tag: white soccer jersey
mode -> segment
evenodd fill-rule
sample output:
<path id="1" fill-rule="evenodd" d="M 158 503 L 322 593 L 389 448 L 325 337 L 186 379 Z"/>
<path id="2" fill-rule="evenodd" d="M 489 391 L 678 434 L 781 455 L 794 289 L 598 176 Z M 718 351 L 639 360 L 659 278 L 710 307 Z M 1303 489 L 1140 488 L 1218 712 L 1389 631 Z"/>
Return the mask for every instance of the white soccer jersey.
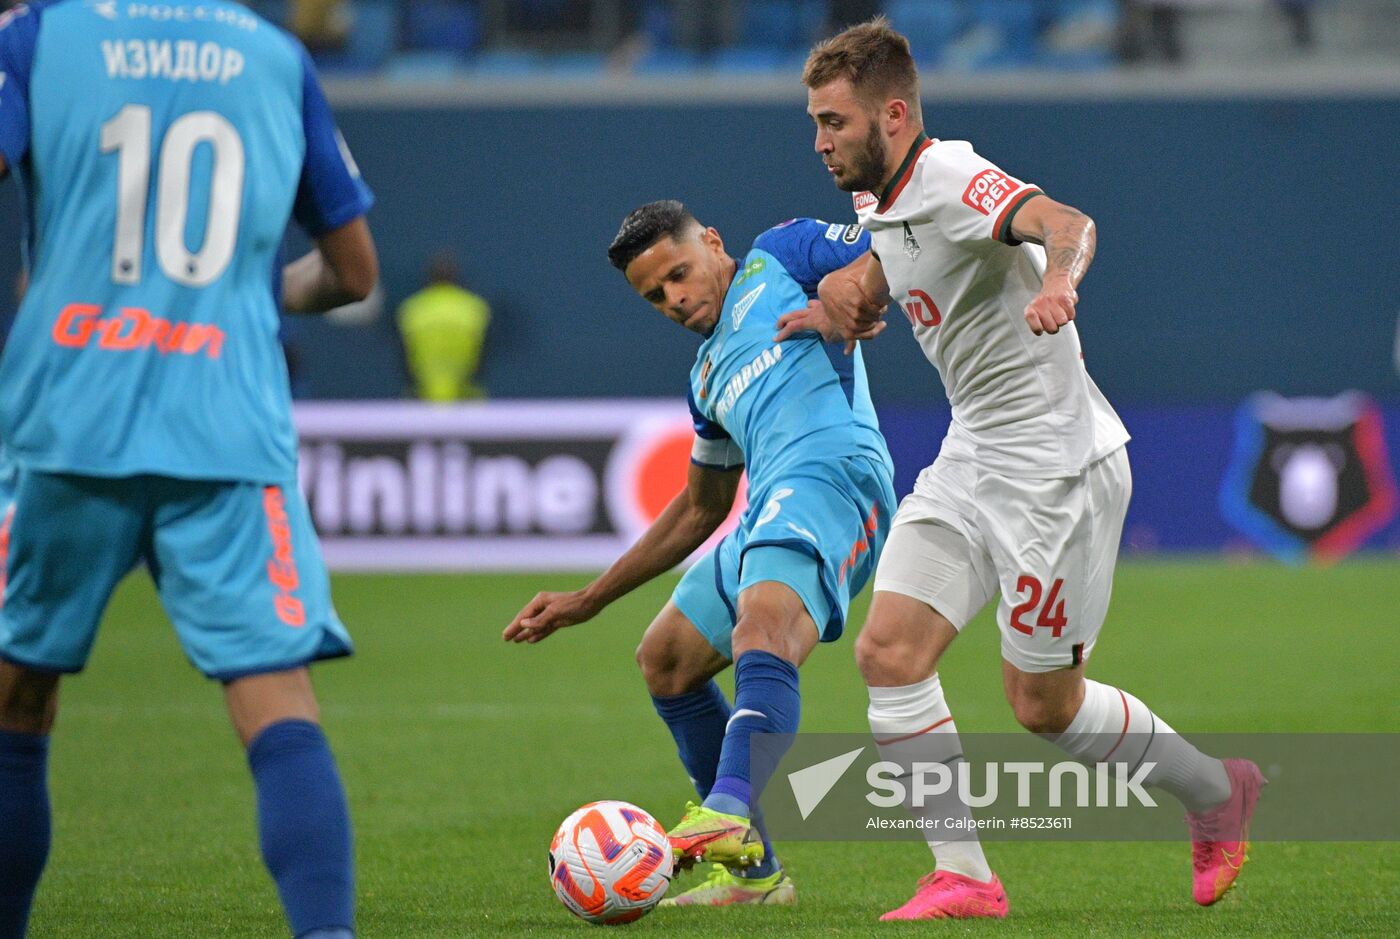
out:
<path id="1" fill-rule="evenodd" d="M 920 138 L 881 197 L 865 191 L 853 195 L 859 222 L 869 230 L 893 298 L 911 322 L 915 336 L 942 378 L 952 409 L 952 423 L 941 449 L 949 457 L 968 460 L 1007 477 L 1047 478 L 1077 475 L 1090 463 L 1123 445 L 1129 437 L 1122 423 L 1086 371 L 1076 328 L 1072 322 L 1053 335 L 1034 336 L 1024 318 L 1024 308 L 1040 290 L 1046 263 L 1044 248 L 1018 242 L 1010 233 L 1012 216 L 1041 190 L 1014 178 L 976 154 L 968 142 Z"/>

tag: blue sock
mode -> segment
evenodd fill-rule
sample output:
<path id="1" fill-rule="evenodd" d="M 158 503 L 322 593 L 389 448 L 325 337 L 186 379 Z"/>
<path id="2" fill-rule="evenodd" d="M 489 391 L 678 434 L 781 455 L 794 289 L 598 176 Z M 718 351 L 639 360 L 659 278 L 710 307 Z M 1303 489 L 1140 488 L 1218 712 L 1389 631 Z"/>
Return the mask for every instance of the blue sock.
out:
<path id="1" fill-rule="evenodd" d="M 708 795 L 714 782 L 725 733 L 725 727 L 731 713 L 729 703 L 716 683 L 712 680 L 698 690 L 674 696 L 652 697 L 655 710 L 667 725 L 677 745 L 679 758 L 702 800 Z"/>
<path id="2" fill-rule="evenodd" d="M 47 789 L 48 736 L 0 731 L 0 939 L 23 939 L 33 898 L 48 855 L 51 839 L 50 807 Z"/>
<path id="3" fill-rule="evenodd" d="M 320 727 L 304 720 L 287 720 L 266 727 L 249 745 L 248 758 L 256 789 L 259 834 L 264 860 L 277 886 L 293 935 L 300 938 L 341 939 L 353 935 L 354 888 L 352 843 L 348 809 L 332 752 Z"/>
<path id="4" fill-rule="evenodd" d="M 731 708 L 723 693 L 713 680 L 701 688 L 681 695 L 651 698 L 656 710 L 668 726 L 677 744 L 680 759 L 702 800 L 707 797 L 714 782 Z M 744 870 L 743 877 L 766 877 L 780 867 L 761 817 L 756 815 L 753 820 L 762 838 L 765 849 L 765 859 L 762 864 Z"/>
<path id="5" fill-rule="evenodd" d="M 705 802 L 706 806 L 717 811 L 749 817 L 757 800 L 751 791 L 750 738 L 754 733 L 791 734 L 796 732 L 801 717 L 797 667 L 772 653 L 756 650 L 742 654 L 736 663 L 735 681 L 736 687 L 735 707 L 726 730 L 715 782 Z"/>

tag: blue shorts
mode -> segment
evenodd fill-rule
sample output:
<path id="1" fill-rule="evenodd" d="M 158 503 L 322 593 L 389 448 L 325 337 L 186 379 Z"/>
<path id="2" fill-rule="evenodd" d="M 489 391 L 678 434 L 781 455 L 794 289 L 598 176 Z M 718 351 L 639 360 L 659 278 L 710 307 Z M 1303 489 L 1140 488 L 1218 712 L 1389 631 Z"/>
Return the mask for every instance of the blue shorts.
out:
<path id="1" fill-rule="evenodd" d="M 897 503 L 888 466 L 859 456 L 791 468 L 760 491 L 750 491 L 750 505 L 738 527 L 684 575 L 671 600 L 721 655 L 732 660 L 732 634 L 737 616 L 739 593 L 762 580 L 786 583 L 800 596 L 824 643 L 840 638 L 851 598 L 859 593 L 873 572 Z"/>
<path id="2" fill-rule="evenodd" d="M 104 609 L 116 585 L 141 561 L 147 566 L 188 658 L 203 674 L 221 681 L 304 666 L 311 661 L 351 654 L 351 640 L 331 605 L 328 577 L 305 502 L 295 484 L 272 486 L 258 483 L 193 481 L 157 476 L 106 478 L 38 472 L 11 466 L 0 478 L 0 658 L 37 670 L 68 673 L 84 668 Z"/>

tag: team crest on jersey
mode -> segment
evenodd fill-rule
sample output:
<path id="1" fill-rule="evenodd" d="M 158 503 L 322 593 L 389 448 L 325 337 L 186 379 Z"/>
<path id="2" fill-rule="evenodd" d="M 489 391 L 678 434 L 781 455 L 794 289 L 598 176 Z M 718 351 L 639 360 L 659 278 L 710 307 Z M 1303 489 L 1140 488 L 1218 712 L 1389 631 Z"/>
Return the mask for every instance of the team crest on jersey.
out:
<path id="1" fill-rule="evenodd" d="M 88 5 L 94 12 L 108 20 L 116 20 L 118 16 L 117 9 L 117 0 L 88 0 Z"/>
<path id="2" fill-rule="evenodd" d="M 765 282 L 760 284 L 737 301 L 732 310 L 732 325 L 734 330 L 739 330 L 747 314 L 763 291 L 766 289 L 767 283 Z"/>
<path id="3" fill-rule="evenodd" d="M 712 371 L 713 363 L 712 358 L 707 356 L 702 366 L 700 374 L 700 397 L 702 400 L 707 398 L 708 394 L 708 380 Z"/>
<path id="4" fill-rule="evenodd" d="M 903 245 L 906 256 L 912 261 L 916 261 L 921 253 L 921 248 L 914 236 L 912 230 L 907 221 L 903 223 L 904 237 Z"/>
<path id="5" fill-rule="evenodd" d="M 879 201 L 877 197 L 872 193 L 867 191 L 853 193 L 853 199 L 854 209 L 858 212 L 867 208 L 877 205 Z"/>

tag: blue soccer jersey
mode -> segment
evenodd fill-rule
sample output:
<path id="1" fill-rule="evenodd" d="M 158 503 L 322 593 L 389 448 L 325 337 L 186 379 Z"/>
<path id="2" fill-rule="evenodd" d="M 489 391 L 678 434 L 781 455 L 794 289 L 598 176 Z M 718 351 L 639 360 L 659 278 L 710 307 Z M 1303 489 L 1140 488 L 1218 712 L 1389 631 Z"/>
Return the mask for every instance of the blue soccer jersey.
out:
<path id="1" fill-rule="evenodd" d="M 804 308 L 824 275 L 848 264 L 869 249 L 869 236 L 858 225 L 832 225 L 812 219 L 796 219 L 762 233 L 739 265 L 715 329 L 700 348 L 690 379 L 690 402 L 699 441 L 694 458 L 697 463 L 721 468 L 746 463 L 751 491 L 762 492 L 769 481 L 795 466 L 861 455 L 893 468 L 871 401 L 860 351 L 844 355 L 844 342 L 828 343 L 808 332 L 776 344 L 777 320 L 785 313 Z"/>
<path id="2" fill-rule="evenodd" d="M 0 19 L 0 153 L 21 178 L 28 196 L 30 284 L 0 363 L 0 434 L 11 457 L 32 470 L 112 477 L 149 474 L 195 479 L 283 482 L 295 474 L 295 438 L 273 286 L 283 234 L 291 216 L 316 237 L 364 215 L 373 201 L 337 131 L 308 57 L 297 41 L 240 5 L 216 0 L 146 4 L 92 0 L 59 0 L 22 6 Z"/>
<path id="3" fill-rule="evenodd" d="M 804 308 L 824 274 L 849 264 L 869 248 L 869 238 L 860 227 L 797 219 L 763 233 L 739 265 L 717 325 L 700 350 L 691 377 L 690 400 L 697 436 L 692 459 L 701 465 L 725 469 L 747 463 L 750 505 L 739 527 L 687 572 L 673 595 L 673 602 L 719 653 L 730 659 L 740 594 L 748 587 L 767 580 L 787 584 L 801 599 L 825 642 L 841 636 L 850 601 L 870 579 L 898 501 L 892 487 L 893 468 L 871 403 L 860 352 L 845 356 L 844 342 L 828 343 L 808 332 L 774 343 L 778 319 L 785 313 Z"/>

